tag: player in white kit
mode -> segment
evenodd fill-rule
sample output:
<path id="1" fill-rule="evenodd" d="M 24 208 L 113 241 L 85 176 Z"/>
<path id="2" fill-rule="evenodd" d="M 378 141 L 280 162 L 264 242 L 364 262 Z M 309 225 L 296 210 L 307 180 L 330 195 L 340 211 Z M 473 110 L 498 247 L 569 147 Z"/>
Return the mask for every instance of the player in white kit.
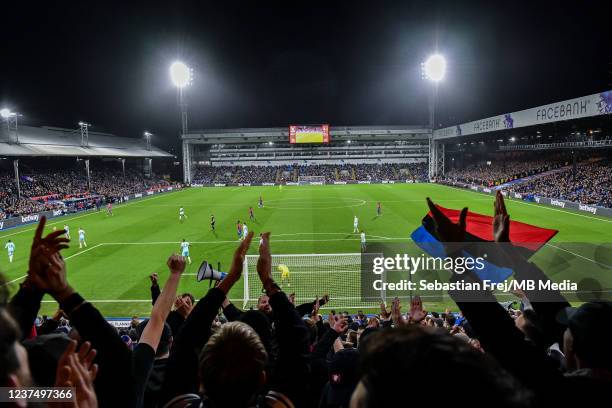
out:
<path id="1" fill-rule="evenodd" d="M 179 221 L 182 223 L 187 217 L 185 213 L 185 211 L 183 207 L 180 207 L 179 212 Z"/>
<path id="2" fill-rule="evenodd" d="M 248 234 L 248 228 L 245 222 L 243 225 L 242 231 L 242 235 L 241 240 L 247 239 L 246 238 Z"/>
<path id="3" fill-rule="evenodd" d="M 364 231 L 362 231 L 360 235 L 361 247 L 361 251 L 364 252 L 366 251 L 366 236 Z"/>
<path id="4" fill-rule="evenodd" d="M 12 263 L 13 261 L 15 246 L 15 244 L 10 240 L 9 239 L 5 246 L 5 249 L 6 247 L 8 253 L 9 263 Z"/>
<path id="5" fill-rule="evenodd" d="M 70 237 L 70 233 L 69 226 L 68 225 L 64 225 L 65 235 L 66 238 L 68 239 L 72 238 Z"/>
<path id="6" fill-rule="evenodd" d="M 189 253 L 190 243 L 185 241 L 185 239 L 183 239 L 180 245 L 181 247 L 181 255 L 186 258 L 187 258 L 188 263 L 191 264 L 190 251 Z"/>
<path id="7" fill-rule="evenodd" d="M 353 233 L 355 233 L 359 232 L 358 227 L 359 221 L 357 216 L 354 216 L 354 221 L 353 225 L 354 225 Z"/>
<path id="8" fill-rule="evenodd" d="M 86 247 L 87 247 L 87 244 L 85 238 L 85 231 L 81 228 L 79 227 L 78 231 L 79 239 L 79 248 Z"/>

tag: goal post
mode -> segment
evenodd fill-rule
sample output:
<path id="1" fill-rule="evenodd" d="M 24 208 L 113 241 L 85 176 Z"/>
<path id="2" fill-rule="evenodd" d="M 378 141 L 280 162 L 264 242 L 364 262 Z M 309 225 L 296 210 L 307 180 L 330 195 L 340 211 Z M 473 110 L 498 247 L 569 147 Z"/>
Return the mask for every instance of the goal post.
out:
<path id="1" fill-rule="evenodd" d="M 272 255 L 272 274 L 275 281 L 287 295 L 295 292 L 296 304 L 310 302 L 326 293 L 330 296 L 330 301 L 322 309 L 330 309 L 377 307 L 381 301 L 386 301 L 384 292 L 380 291 L 380 298 L 364 300 L 361 295 L 361 253 L 338 253 L 336 254 L 278 254 Z M 255 307 L 258 299 L 264 292 L 256 270 L 258 255 L 246 255 L 243 266 L 243 308 Z M 283 270 L 288 271 L 288 277 L 282 278 Z"/>

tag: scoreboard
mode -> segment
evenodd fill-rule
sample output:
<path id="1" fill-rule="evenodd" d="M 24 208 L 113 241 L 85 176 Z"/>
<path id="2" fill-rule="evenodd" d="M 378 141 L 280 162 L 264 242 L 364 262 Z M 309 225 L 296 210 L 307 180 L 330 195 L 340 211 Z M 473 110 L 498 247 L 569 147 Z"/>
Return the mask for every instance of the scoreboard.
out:
<path id="1" fill-rule="evenodd" d="M 326 125 L 289 125 L 289 140 L 291 144 L 310 143 L 319 144 L 328 143 L 330 142 L 329 125 L 325 124 Z"/>

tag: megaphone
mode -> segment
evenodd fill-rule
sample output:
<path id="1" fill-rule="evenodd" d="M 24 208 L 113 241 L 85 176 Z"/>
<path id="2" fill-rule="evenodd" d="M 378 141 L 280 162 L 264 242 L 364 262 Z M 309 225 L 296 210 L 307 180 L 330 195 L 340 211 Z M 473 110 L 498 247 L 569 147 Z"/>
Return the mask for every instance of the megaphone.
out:
<path id="1" fill-rule="evenodd" d="M 198 282 L 207 279 L 218 281 L 222 280 L 226 277 L 227 273 L 216 270 L 207 261 L 203 261 L 198 271 L 196 276 Z"/>

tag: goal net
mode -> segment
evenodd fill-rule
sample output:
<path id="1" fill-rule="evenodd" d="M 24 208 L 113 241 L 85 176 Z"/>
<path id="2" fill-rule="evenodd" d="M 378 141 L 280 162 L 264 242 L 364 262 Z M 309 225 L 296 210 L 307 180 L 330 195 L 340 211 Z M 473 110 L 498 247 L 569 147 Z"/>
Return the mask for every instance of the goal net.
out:
<path id="1" fill-rule="evenodd" d="M 321 183 L 325 183 L 325 176 L 299 176 L 298 178 L 298 182 L 301 183 L 309 183 L 314 182 Z"/>
<path id="2" fill-rule="evenodd" d="M 330 296 L 330 301 L 321 309 L 331 309 L 373 307 L 377 307 L 384 298 L 384 293 L 380 292 L 380 298 L 364 300 L 361 295 L 361 253 L 341 253 L 339 254 L 284 254 L 272 255 L 272 274 L 275 281 L 287 295 L 295 292 L 296 300 L 296 305 L 303 303 L 310 302 L 326 293 Z M 244 308 L 256 305 L 258 298 L 262 295 L 263 289 L 256 268 L 258 255 L 247 255 L 243 265 L 244 297 Z M 282 269 L 288 270 L 288 277 L 282 278 Z"/>

